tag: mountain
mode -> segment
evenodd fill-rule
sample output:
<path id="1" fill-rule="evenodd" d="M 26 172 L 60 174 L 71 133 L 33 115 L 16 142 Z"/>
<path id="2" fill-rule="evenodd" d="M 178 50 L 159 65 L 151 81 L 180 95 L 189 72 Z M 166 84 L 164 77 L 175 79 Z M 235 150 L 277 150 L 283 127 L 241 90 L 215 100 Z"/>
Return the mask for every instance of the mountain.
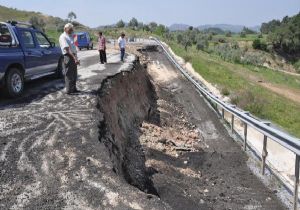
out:
<path id="1" fill-rule="evenodd" d="M 171 24 L 173 25 L 169 26 L 169 30 L 172 31 L 183 31 L 187 30 L 190 26 L 191 25 L 181 24 Z"/>
<path id="2" fill-rule="evenodd" d="M 224 31 L 230 31 L 234 33 L 239 33 L 243 30 L 244 26 L 243 25 L 239 25 L 223 24 L 208 24 L 206 25 L 202 25 L 198 27 L 201 30 L 212 28 L 218 28 Z M 255 26 L 253 27 L 248 27 L 248 28 L 257 32 L 259 32 L 260 28 L 260 26 Z"/>

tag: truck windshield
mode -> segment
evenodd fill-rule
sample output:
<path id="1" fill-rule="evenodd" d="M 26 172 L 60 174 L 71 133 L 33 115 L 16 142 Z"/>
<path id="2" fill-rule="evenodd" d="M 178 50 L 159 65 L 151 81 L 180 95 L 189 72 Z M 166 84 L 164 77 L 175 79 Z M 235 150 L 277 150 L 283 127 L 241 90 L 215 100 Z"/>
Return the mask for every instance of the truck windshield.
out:
<path id="1" fill-rule="evenodd" d="M 12 44 L 12 37 L 7 26 L 4 24 L 0 24 L 0 47 L 5 46 L 11 46 Z"/>

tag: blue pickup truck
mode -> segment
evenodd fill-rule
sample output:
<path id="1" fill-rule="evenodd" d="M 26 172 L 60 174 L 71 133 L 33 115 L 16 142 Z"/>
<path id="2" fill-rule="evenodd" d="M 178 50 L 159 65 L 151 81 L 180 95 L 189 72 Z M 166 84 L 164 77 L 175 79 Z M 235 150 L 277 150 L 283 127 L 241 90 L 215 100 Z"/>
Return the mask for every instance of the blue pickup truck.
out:
<path id="1" fill-rule="evenodd" d="M 10 97 L 17 97 L 21 95 L 24 89 L 24 81 L 36 79 L 47 75 L 54 74 L 58 76 L 62 76 L 62 67 L 63 57 L 60 48 L 55 47 L 55 43 L 50 42 L 46 35 L 29 24 L 12 21 L 7 22 L 0 22 L 0 87 L 3 88 Z"/>

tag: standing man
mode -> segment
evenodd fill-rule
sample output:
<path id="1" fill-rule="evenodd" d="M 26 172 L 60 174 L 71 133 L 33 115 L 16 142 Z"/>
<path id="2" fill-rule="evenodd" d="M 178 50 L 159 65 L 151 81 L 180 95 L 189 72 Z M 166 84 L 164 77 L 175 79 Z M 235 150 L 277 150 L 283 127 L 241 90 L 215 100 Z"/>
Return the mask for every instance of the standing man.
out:
<path id="1" fill-rule="evenodd" d="M 64 33 L 62 33 L 59 39 L 59 43 L 63 54 L 64 56 L 64 69 L 65 83 L 66 93 L 69 94 L 79 92 L 76 87 L 77 73 L 77 65 L 80 65 L 80 62 L 77 57 L 77 51 L 72 34 L 73 35 L 74 28 L 72 24 L 71 23 L 67 23 L 64 27 Z"/>
<path id="2" fill-rule="evenodd" d="M 102 33 L 103 32 L 99 32 L 98 44 L 98 48 L 100 56 L 100 63 L 102 64 L 107 63 L 106 52 L 106 40 Z"/>
<path id="3" fill-rule="evenodd" d="M 121 54 L 121 61 L 124 62 L 125 51 L 126 43 L 125 37 L 125 33 L 122 33 L 118 40 L 118 42 Z"/>

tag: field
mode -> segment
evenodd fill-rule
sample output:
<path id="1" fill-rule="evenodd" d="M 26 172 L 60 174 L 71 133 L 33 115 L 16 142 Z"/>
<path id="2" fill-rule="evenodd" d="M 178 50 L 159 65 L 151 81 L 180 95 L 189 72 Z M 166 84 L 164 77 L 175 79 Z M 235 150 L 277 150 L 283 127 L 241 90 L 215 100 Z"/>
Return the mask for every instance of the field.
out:
<path id="1" fill-rule="evenodd" d="M 200 74 L 209 82 L 217 86 L 224 95 L 228 95 L 235 104 L 259 117 L 273 122 L 292 134 L 300 138 L 300 102 L 287 97 L 288 93 L 300 93 L 300 76 L 295 76 L 284 73 L 274 71 L 266 68 L 247 65 L 243 65 L 226 62 L 216 56 L 213 56 L 204 52 L 199 52 L 193 47 L 186 52 L 182 46 L 174 42 L 168 42 L 168 43 L 175 53 L 191 63 L 196 71 Z M 269 87 L 278 87 L 286 92 L 275 91 Z M 265 88 L 265 84 L 269 85 Z"/>

